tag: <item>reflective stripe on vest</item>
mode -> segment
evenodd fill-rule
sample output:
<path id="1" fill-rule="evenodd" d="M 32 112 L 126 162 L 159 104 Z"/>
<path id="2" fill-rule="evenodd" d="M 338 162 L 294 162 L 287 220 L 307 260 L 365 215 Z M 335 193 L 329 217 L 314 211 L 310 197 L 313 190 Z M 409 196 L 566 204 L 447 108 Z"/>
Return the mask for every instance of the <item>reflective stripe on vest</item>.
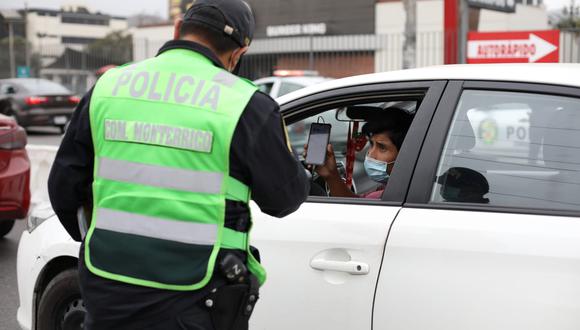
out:
<path id="1" fill-rule="evenodd" d="M 98 221 L 95 226 L 96 228 L 115 232 L 159 239 L 169 240 L 188 244 L 207 245 L 213 245 L 217 239 L 218 226 L 214 224 L 209 224 L 190 222 L 178 221 L 147 216 L 104 208 L 99 208 L 97 212 Z M 224 227 L 223 243 L 224 247 L 236 249 L 245 249 L 247 241 L 247 233 L 238 232 Z M 140 226 L 134 226 L 137 221 Z"/>
<path id="2" fill-rule="evenodd" d="M 178 221 L 158 218 L 120 211 L 102 208 L 97 209 L 97 219 L 96 228 L 117 232 L 153 238 L 168 240 L 190 244 L 205 245 L 213 245 L 217 239 L 218 226 L 214 224 Z"/>
<path id="3" fill-rule="evenodd" d="M 182 190 L 197 193 L 203 193 L 216 194 L 220 192 L 223 179 L 223 174 L 218 172 L 208 172 L 194 171 L 150 165 L 135 162 L 116 160 L 100 157 L 98 175 L 104 179 L 113 180 L 170 189 Z"/>
<path id="4" fill-rule="evenodd" d="M 218 172 L 210 172 L 192 171 L 144 164 L 135 162 L 116 160 L 100 157 L 98 175 L 105 179 L 152 186 L 163 188 L 181 190 L 196 193 L 211 193 L 216 194 L 220 192 L 223 179 L 223 174 Z M 228 176 L 227 180 L 226 195 L 228 199 L 247 203 L 250 199 L 248 187 L 234 178 Z"/>

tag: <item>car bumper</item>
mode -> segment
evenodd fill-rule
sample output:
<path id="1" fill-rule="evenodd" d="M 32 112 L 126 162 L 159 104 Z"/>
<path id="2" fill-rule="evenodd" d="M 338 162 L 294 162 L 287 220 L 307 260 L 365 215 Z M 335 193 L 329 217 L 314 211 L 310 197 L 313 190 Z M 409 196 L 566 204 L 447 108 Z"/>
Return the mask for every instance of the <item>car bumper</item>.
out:
<path id="1" fill-rule="evenodd" d="M 17 115 L 19 124 L 24 127 L 27 126 L 64 126 L 71 116 L 74 111 L 74 108 L 56 108 L 52 109 L 34 108 L 29 109 L 20 111 Z"/>
<path id="2" fill-rule="evenodd" d="M 80 243 L 73 241 L 60 223 L 55 215 L 40 224 L 31 234 L 26 229 L 22 234 L 19 242 L 17 258 L 17 280 L 19 299 L 20 303 L 17 312 L 17 321 L 22 329 L 31 329 L 33 325 L 33 320 L 35 313 L 34 303 L 35 299 L 35 292 L 38 280 L 47 265 L 57 258 L 62 257 L 71 257 L 78 258 L 78 254 Z"/>

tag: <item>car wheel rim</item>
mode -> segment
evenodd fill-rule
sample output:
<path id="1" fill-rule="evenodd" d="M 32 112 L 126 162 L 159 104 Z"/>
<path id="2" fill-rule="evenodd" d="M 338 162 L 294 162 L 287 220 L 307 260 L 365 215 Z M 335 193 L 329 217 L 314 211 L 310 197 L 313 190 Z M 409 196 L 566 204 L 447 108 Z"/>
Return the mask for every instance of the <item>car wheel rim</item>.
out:
<path id="1" fill-rule="evenodd" d="M 63 311 L 61 320 L 60 329 L 65 330 L 74 330 L 83 329 L 84 325 L 84 319 L 86 311 L 83 301 L 79 298 L 73 300 L 65 307 Z"/>

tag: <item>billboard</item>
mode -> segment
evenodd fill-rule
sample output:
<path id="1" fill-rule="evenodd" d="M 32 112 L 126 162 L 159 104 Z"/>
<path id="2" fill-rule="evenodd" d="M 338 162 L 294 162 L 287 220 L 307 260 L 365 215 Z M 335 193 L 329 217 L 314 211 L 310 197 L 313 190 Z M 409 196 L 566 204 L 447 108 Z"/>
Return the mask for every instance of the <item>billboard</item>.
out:
<path id="1" fill-rule="evenodd" d="M 359 0 L 355 1 L 349 0 L 245 0 L 252 6 L 256 19 L 256 27 L 255 38 L 315 35 L 341 35 L 364 34 L 375 34 L 375 0 Z"/>

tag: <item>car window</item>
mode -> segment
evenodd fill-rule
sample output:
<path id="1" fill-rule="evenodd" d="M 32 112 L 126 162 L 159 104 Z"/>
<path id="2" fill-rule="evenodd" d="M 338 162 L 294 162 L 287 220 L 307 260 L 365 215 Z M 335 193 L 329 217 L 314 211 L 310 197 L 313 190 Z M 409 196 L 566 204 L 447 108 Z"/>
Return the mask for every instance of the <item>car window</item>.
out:
<path id="1" fill-rule="evenodd" d="M 262 84 L 258 84 L 257 86 L 260 91 L 266 94 L 270 95 L 271 89 L 272 91 L 273 83 L 264 83 Z"/>
<path id="2" fill-rule="evenodd" d="M 277 94 L 278 97 L 303 88 L 304 88 L 304 86 L 299 84 L 286 82 L 282 82 L 279 89 L 278 96 Z"/>
<path id="3" fill-rule="evenodd" d="M 1 85 L 0 86 L 0 94 L 9 94 L 9 92 L 11 89 L 14 93 L 15 89 L 14 86 L 13 86 L 10 84 L 3 84 Z"/>
<path id="4" fill-rule="evenodd" d="M 317 122 L 331 124 L 331 130 L 329 142 L 332 144 L 337 164 L 337 168 L 343 180 L 345 179 L 347 163 L 347 138 L 350 130 L 354 129 L 356 124 L 359 133 L 366 122 L 357 120 L 348 121 L 347 112 L 353 114 L 359 111 L 387 111 L 383 109 L 390 107 L 398 107 L 412 114 L 413 114 L 420 101 L 398 101 L 394 100 L 384 101 L 380 100 L 375 102 L 355 103 L 350 103 L 343 106 L 322 111 L 303 119 L 288 125 L 288 135 L 293 149 L 301 156 L 304 151 L 304 145 L 308 142 L 308 138 L 311 124 Z M 370 179 L 366 173 L 364 167 L 365 156 L 369 147 L 369 142 L 365 145 L 363 140 L 362 150 L 356 152 L 354 161 L 352 177 L 353 179 L 353 191 L 358 194 L 363 194 L 376 191 L 380 186 L 382 190 L 384 186 Z"/>
<path id="5" fill-rule="evenodd" d="M 466 90 L 462 94 L 441 157 L 431 195 L 431 202 L 467 202 L 509 207 L 563 209 L 580 209 L 578 197 L 580 193 L 580 100 L 568 97 L 515 92 Z"/>

